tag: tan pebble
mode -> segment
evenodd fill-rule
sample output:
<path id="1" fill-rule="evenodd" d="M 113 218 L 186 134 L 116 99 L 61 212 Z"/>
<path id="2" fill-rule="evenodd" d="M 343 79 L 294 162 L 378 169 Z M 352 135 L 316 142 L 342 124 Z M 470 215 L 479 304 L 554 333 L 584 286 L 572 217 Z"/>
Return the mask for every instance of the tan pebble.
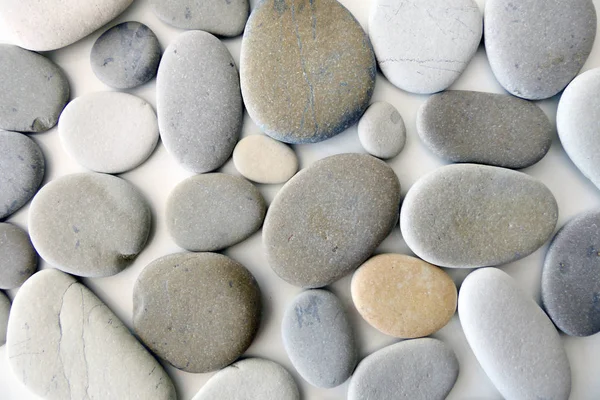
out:
<path id="1" fill-rule="evenodd" d="M 298 160 L 294 151 L 288 146 L 269 137 L 262 135 L 251 135 L 241 140 L 236 146 L 233 153 L 233 159 L 235 167 L 244 177 L 255 182 L 269 184 L 283 183 L 289 180 L 298 170 Z"/>

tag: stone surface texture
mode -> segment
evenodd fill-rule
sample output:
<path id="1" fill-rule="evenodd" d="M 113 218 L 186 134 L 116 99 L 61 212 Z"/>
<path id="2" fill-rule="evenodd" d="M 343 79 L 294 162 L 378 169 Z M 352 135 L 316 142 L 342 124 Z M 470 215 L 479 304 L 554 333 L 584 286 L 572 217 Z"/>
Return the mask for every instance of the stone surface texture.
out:
<path id="1" fill-rule="evenodd" d="M 13 289 L 23 284 L 35 271 L 37 267 L 38 259 L 37 255 L 31 243 L 28 233 L 15 225 L 8 223 L 0 223 L 0 289 Z"/>

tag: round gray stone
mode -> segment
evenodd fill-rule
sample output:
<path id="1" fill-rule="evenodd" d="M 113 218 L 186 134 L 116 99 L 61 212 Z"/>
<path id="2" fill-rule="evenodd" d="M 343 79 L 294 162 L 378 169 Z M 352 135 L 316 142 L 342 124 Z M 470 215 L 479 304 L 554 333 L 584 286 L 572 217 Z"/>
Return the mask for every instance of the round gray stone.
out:
<path id="1" fill-rule="evenodd" d="M 133 298 L 133 323 L 137 335 L 153 352 L 177 368 L 188 372 L 199 373 L 214 371 L 225 367 L 242 355 L 251 344 L 258 330 L 261 314 L 261 294 L 256 280 L 245 267 L 226 256 L 214 253 L 180 253 L 162 257 L 148 265 L 139 276 L 134 287 Z"/>
<path id="2" fill-rule="evenodd" d="M 504 0 L 487 0 L 485 6 L 484 33 L 486 52 L 493 72 L 499 82 L 510 94 L 527 99 L 536 100 L 552 97 L 561 91 L 578 73 L 590 54 L 596 34 L 597 20 L 595 8 L 592 0 L 523 0 L 508 2 Z"/>
<path id="3" fill-rule="evenodd" d="M 0 292 L 0 346 L 3 346 L 6 342 L 6 336 L 11 305 L 9 298 L 2 292 Z"/>
<path id="4" fill-rule="evenodd" d="M 282 335 L 285 349 L 292 363 L 300 375 L 312 385 L 323 388 L 330 388 L 338 386 L 345 382 L 351 375 L 357 363 L 357 351 L 351 324 L 348 319 L 342 303 L 333 293 L 323 290 L 309 290 L 298 295 L 287 307 L 282 322 Z"/>
<path id="5" fill-rule="evenodd" d="M 266 204 L 262 196 L 256 187 L 243 178 L 220 173 L 215 173 L 190 177 L 177 185 L 167 200 L 166 213 L 167 225 L 170 235 L 179 246 L 189 251 L 214 251 L 224 249 L 247 239 L 261 227 L 266 213 Z"/>
<path id="6" fill-rule="evenodd" d="M 507 169 L 473 164 L 463 164 L 442 167 L 420 178 L 409 190 L 402 205 L 400 223 L 402 234 L 407 244 L 413 252 L 426 261 L 438 266 L 454 268 L 471 268 L 503 264 L 520 259 L 532 253 L 544 244 L 551 236 L 557 223 L 558 209 L 554 196 L 543 183 L 525 174 Z"/>
<path id="7" fill-rule="evenodd" d="M 37 267 L 37 255 L 31 243 L 28 233 L 15 225 L 8 223 L 0 223 L 0 289 L 13 289 L 23 284 L 35 271 Z"/>
<path id="8" fill-rule="evenodd" d="M 105 31 L 95 42 L 92 48 L 90 58 L 92 70 L 99 79 L 108 86 L 119 89 L 127 89 L 141 85 L 151 80 L 156 74 L 161 56 L 161 49 L 158 39 L 152 30 L 142 23 L 132 21 L 119 24 Z"/>
<path id="9" fill-rule="evenodd" d="M 403 119 L 394 106 L 386 102 L 376 102 L 371 105 L 360 119 L 358 126 L 358 135 L 362 146 L 368 153 L 378 158 L 387 159 L 397 156 L 403 150 L 406 140 L 406 130 Z"/>
<path id="10" fill-rule="evenodd" d="M 0 129 L 23 132 L 41 132 L 46 131 L 56 125 L 60 114 L 69 99 L 70 87 L 66 77 L 60 67 L 42 55 L 8 44 L 0 44 Z M 6 11 L 2 5 L 9 0 L 0 0 L 0 10 Z"/>
<path id="11" fill-rule="evenodd" d="M 539 161 L 548 151 L 552 142 L 553 128 L 548 118 L 540 108 L 533 103 L 507 95 L 468 91 L 456 91 L 452 90 L 431 96 L 420 108 L 417 117 L 417 131 L 425 145 L 436 155 L 446 160 L 454 162 L 469 162 L 518 169 L 527 167 Z"/>
<path id="12" fill-rule="evenodd" d="M 109 175 L 93 173 L 80 173 L 61 177 L 45 185 L 34 198 L 30 206 L 28 226 L 32 242 L 39 255 L 51 265 L 70 274 L 87 277 L 102 277 L 117 274 L 130 265 L 146 244 L 151 224 L 151 211 L 146 201 L 138 190 L 125 180 Z"/>

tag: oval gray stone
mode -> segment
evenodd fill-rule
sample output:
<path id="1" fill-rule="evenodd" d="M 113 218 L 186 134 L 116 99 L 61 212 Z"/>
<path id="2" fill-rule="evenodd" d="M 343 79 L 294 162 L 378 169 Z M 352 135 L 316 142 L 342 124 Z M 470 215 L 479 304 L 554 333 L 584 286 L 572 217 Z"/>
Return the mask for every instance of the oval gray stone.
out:
<path id="1" fill-rule="evenodd" d="M 536 100 L 552 97 L 561 91 L 578 73 L 589 56 L 595 39 L 597 22 L 596 11 L 592 0 L 523 0 L 508 2 L 504 0 L 487 0 L 485 6 L 484 33 L 486 52 L 493 72 L 499 82 L 510 94 L 527 99 Z"/>
<path id="2" fill-rule="evenodd" d="M 266 204 L 262 196 L 256 187 L 243 178 L 220 173 L 215 173 L 190 177 L 177 185 L 170 195 L 167 201 L 166 212 L 167 226 L 170 234 L 179 247 L 192 251 L 214 251 L 224 249 L 247 239 L 261 227 L 266 213 Z"/>
<path id="3" fill-rule="evenodd" d="M 41 132 L 46 131 L 55 126 L 62 111 L 69 99 L 70 87 L 62 69 L 50 60 L 39 54 L 25 50 L 16 46 L 5 44 L 0 44 L 0 129 L 23 132 Z M 0 7 L 5 15 L 6 9 L 1 5 L 8 0 L 0 0 Z"/>
<path id="4" fill-rule="evenodd" d="M 294 285 L 307 288 L 324 287 L 353 271 L 365 261 L 396 225 L 400 200 L 400 184 L 394 171 L 385 163 L 369 155 L 351 154 L 340 154 L 322 159 L 295 175 L 279 192 L 268 210 L 263 229 L 263 241 L 268 262 L 273 269 L 281 278 Z"/>
<path id="5" fill-rule="evenodd" d="M 3 346 L 6 342 L 6 336 L 11 305 L 9 298 L 2 292 L 0 292 L 0 346 Z"/>
<path id="6" fill-rule="evenodd" d="M 507 95 L 468 91 L 457 91 L 451 90 L 431 96 L 420 108 L 417 117 L 417 131 L 425 145 L 436 155 L 446 160 L 454 162 L 469 162 L 518 169 L 527 167 L 539 161 L 548 151 L 552 142 L 553 128 L 548 118 L 540 108 L 533 103 Z"/>
<path id="7" fill-rule="evenodd" d="M 33 245 L 41 257 L 53 266 L 68 273 L 86 277 L 102 277 L 117 274 L 130 265 L 146 244 L 151 224 L 151 211 L 146 201 L 138 190 L 125 180 L 109 175 L 93 173 L 80 173 L 61 177 L 45 185 L 35 197 L 30 205 L 28 226 Z"/>
<path id="8" fill-rule="evenodd" d="M 438 266 L 454 268 L 471 268 L 503 264 L 520 259 L 534 252 L 550 238 L 557 223 L 558 209 L 554 196 L 543 183 L 523 173 L 501 168 L 471 164 L 461 164 L 442 167 L 422 177 L 411 187 L 404 200 L 401 211 L 400 224 L 403 236 L 410 249 L 421 258 Z"/>
<path id="9" fill-rule="evenodd" d="M 370 154 L 376 157 L 387 159 L 397 156 L 403 150 L 406 140 L 406 129 L 403 120 L 400 114 L 394 106 L 386 102 L 376 102 L 371 105 L 360 119 L 358 126 L 358 135 L 362 146 Z"/>
<path id="10" fill-rule="evenodd" d="M 184 32 L 176 37 L 166 49 L 159 67 L 157 79 L 157 112 L 161 138 L 165 146 L 175 159 L 186 168 L 196 173 L 209 172 L 222 166 L 230 156 L 235 146 L 242 127 L 243 109 L 238 73 L 234 61 L 226 47 L 215 37 L 208 33 L 200 31 Z"/>
<path id="11" fill-rule="evenodd" d="M 21 285 L 36 271 L 37 265 L 37 255 L 31 243 L 28 233 L 15 225 L 8 223 L 0 223 L 0 289 L 12 289 Z"/>
<path id="12" fill-rule="evenodd" d="M 568 359 L 560 337 L 551 321 L 533 299 L 521 291 L 514 280 L 507 274 L 496 268 L 484 268 L 473 272 L 465 279 L 460 289 L 458 309 L 461 324 L 469 344 L 481 366 L 505 399 L 537 399 L 568 400 L 571 388 L 571 373 Z"/>
<path id="13" fill-rule="evenodd" d="M 277 184 L 287 182 L 298 170 L 298 159 L 293 149 L 290 147 L 265 135 L 251 135 L 240 140 L 234 149 L 233 156 L 233 161 L 236 168 L 244 177 L 255 182 L 267 184 Z"/>
<path id="14" fill-rule="evenodd" d="M 351 379 L 348 391 L 348 400 L 379 400 L 400 399 L 423 400 L 444 400 L 453 387 L 457 379 L 459 371 L 458 361 L 453 351 L 440 340 L 427 338 L 403 341 L 384 348 L 368 356 L 360 362 Z"/>
<path id="15" fill-rule="evenodd" d="M 323 388 L 331 388 L 341 385 L 350 377 L 357 363 L 357 351 L 351 324 L 348 319 L 342 303 L 333 293 L 323 290 L 309 290 L 298 295 L 287 307 L 282 322 L 282 336 L 285 349 L 292 363 L 300 375 L 312 385 Z"/>
<path id="16" fill-rule="evenodd" d="M 48 400 L 81 399 L 126 399 L 135 394 L 136 398 L 152 400 L 176 400 L 176 392 L 171 380 L 161 366 L 135 338 L 128 329 L 110 309 L 88 289 L 70 276 L 55 269 L 47 269 L 34 274 L 19 290 L 14 300 L 8 325 L 7 346 L 8 359 L 15 377 L 36 394 Z"/>

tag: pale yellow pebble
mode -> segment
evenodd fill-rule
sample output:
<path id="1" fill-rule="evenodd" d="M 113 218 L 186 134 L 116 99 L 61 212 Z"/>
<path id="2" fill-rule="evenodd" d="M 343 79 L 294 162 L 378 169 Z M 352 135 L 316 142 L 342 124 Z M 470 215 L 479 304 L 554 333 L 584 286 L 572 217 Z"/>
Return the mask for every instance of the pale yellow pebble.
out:
<path id="1" fill-rule="evenodd" d="M 233 153 L 233 161 L 236 168 L 244 177 L 257 183 L 274 184 L 287 182 L 298 171 L 298 160 L 294 151 L 287 145 L 264 135 L 252 135 L 242 139 L 236 146 Z"/>

